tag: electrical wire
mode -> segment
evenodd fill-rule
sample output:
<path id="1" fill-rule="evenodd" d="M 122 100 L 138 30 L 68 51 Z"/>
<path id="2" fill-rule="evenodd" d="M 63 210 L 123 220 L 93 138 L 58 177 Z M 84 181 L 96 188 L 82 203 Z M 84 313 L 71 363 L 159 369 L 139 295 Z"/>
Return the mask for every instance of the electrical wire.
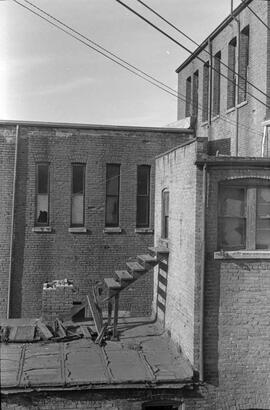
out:
<path id="1" fill-rule="evenodd" d="M 200 44 L 198 43 L 193 39 L 168 20 L 166 19 L 160 14 L 141 0 L 137 0 L 137 2 L 144 6 L 147 9 L 157 16 L 163 21 L 173 28 L 182 35 L 198 47 L 200 47 Z M 246 83 L 253 87 L 255 89 L 266 97 L 268 98 L 268 95 L 262 90 L 256 86 L 247 79 L 242 76 L 234 70 L 221 60 L 220 59 L 220 64 L 228 69 L 228 71 L 229 71 L 235 75 L 240 79 L 246 81 Z M 204 48 L 202 51 L 206 53 L 211 57 L 211 53 L 208 50 Z M 244 4 L 244 0 L 240 0 L 243 2 Z"/>
<path id="2" fill-rule="evenodd" d="M 262 20 L 254 10 L 250 8 L 250 6 L 246 4 L 246 6 L 255 17 L 270 31 L 270 27 Z M 245 4 L 245 0 L 241 0 L 242 3 Z"/>
<path id="3" fill-rule="evenodd" d="M 120 4 L 127 9 L 144 21 L 149 25 L 178 45 L 186 51 L 192 56 L 193 52 L 185 46 L 170 35 L 149 20 L 145 17 L 120 0 L 115 0 L 116 2 Z M 238 86 L 239 88 L 240 89 L 248 94 L 267 108 L 270 108 L 270 106 L 266 103 L 261 100 L 257 97 L 249 92 L 242 87 Z M 219 70 L 214 67 L 211 68 L 218 73 L 218 74 L 234 84 L 234 81 L 229 78 L 225 75 Z M 198 60 L 205 64 L 205 62 L 201 57 L 197 56 L 194 57 L 198 59 Z"/>
<path id="4" fill-rule="evenodd" d="M 170 89 L 172 92 L 162 88 L 153 82 L 145 78 L 139 74 L 128 68 L 114 59 L 111 58 L 96 48 L 91 46 L 87 43 L 63 28 L 47 19 L 47 18 L 43 16 L 16 0 L 11 0 L 49 23 L 64 32 L 80 42 L 103 55 L 104 57 L 108 58 L 122 67 L 126 69 L 132 73 L 138 76 L 167 93 L 180 100 L 186 102 L 186 98 L 181 94 L 164 83 L 163 83 L 141 70 L 130 64 L 125 60 L 119 58 L 121 61 L 130 66 L 161 84 Z M 112 53 L 99 45 L 98 43 L 94 42 L 87 37 L 83 35 L 58 19 L 46 12 L 42 9 L 36 6 L 28 0 L 23 0 L 40 11 L 52 19 L 65 27 L 69 30 L 75 33 L 105 51 L 117 58 L 117 55 Z M 239 123 L 239 127 L 240 126 L 248 130 L 255 135 L 260 135 L 258 131 L 244 124 Z M 219 118 L 230 124 L 236 124 L 236 122 L 225 117 L 220 114 Z M 203 110 L 202 106 L 198 103 L 198 109 Z"/>

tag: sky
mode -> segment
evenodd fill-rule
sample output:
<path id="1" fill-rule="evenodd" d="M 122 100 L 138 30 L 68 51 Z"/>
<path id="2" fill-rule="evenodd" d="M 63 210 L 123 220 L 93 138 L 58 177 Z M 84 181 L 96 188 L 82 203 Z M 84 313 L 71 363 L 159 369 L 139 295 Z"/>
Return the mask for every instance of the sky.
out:
<path id="1" fill-rule="evenodd" d="M 0 0 L 0 120 L 14 120 L 115 125 L 164 126 L 177 120 L 177 99 L 139 78 L 61 31 L 17 4 L 12 0 Z M 34 4 L 113 53 L 173 88 L 177 90 L 177 76 L 174 70 L 190 55 L 178 46 L 127 10 L 114 0 L 29 0 Z M 231 0 L 143 0 L 151 7 L 187 34 L 198 43 L 202 42 L 230 12 Z M 147 10 L 135 0 L 124 0 L 124 2 L 148 18 L 192 51 L 197 47 Z M 30 7 L 24 0 L 17 0 Z M 234 0 L 234 7 L 241 2 Z"/>

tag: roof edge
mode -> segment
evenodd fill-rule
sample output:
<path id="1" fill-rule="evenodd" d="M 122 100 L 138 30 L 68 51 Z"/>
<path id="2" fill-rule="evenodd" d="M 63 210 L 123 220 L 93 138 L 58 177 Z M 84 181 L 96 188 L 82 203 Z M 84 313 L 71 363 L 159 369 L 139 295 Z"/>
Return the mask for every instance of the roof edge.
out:
<path id="1" fill-rule="evenodd" d="M 246 0 L 245 3 L 240 2 L 242 3 L 233 11 L 233 17 L 232 14 L 228 15 L 210 34 L 195 50 L 174 72 L 178 73 L 183 69 L 207 46 L 209 40 L 213 40 L 233 19 L 236 16 L 244 9 L 245 9 L 247 5 L 253 1 L 254 0 Z"/>
<path id="2" fill-rule="evenodd" d="M 88 129 L 114 131 L 141 131 L 150 132 L 183 133 L 192 134 L 194 130 L 190 129 L 181 128 L 165 127 L 155 127 L 137 126 L 115 125 L 90 124 L 72 123 L 49 122 L 29 121 L 4 120 L 3 120 L 0 120 L 0 125 L 14 126 L 18 125 L 27 127 L 62 128 L 73 128 Z"/>

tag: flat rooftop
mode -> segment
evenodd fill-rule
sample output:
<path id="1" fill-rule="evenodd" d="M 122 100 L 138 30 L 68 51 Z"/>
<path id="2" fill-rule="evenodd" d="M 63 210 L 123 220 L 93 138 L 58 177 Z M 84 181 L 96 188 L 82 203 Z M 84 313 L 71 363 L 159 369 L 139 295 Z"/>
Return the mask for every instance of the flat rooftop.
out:
<path id="1" fill-rule="evenodd" d="M 122 318 L 118 326 L 120 341 L 107 341 L 101 347 L 90 339 L 81 339 L 68 342 L 57 342 L 15 343 L 1 344 L 0 349 L 1 383 L 1 394 L 8 394 L 31 391 L 73 390 L 135 388 L 174 388 L 178 389 L 188 385 L 192 385 L 194 373 L 192 366 L 175 345 L 158 323 L 150 319 L 141 318 Z"/>

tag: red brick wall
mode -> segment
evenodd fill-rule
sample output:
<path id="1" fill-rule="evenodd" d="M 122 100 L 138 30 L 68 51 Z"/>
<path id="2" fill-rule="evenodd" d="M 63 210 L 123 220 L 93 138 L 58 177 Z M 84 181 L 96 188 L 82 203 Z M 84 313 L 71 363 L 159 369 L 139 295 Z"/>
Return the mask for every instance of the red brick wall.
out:
<path id="1" fill-rule="evenodd" d="M 178 75 L 178 88 L 180 93 L 185 95 L 185 89 L 186 79 L 199 69 L 199 106 L 197 128 L 197 136 L 202 137 L 209 137 L 209 141 L 220 139 L 231 138 L 231 154 L 235 156 L 236 148 L 236 109 L 227 110 L 227 79 L 221 76 L 221 86 L 220 115 L 216 117 L 212 118 L 212 123 L 210 129 L 202 120 L 203 82 L 203 63 L 195 58 L 181 70 Z M 240 21 L 240 31 L 249 24 L 250 30 L 248 80 L 265 93 L 268 92 L 270 59 L 269 46 L 269 32 L 261 22 L 246 8 L 237 17 Z M 267 112 L 266 106 L 257 101 L 249 95 L 247 95 L 247 103 L 242 105 L 239 109 L 239 156 L 261 156 L 261 144 L 263 131 L 262 122 L 269 117 L 269 108 Z M 228 66 L 228 44 L 237 34 L 238 30 L 236 21 L 231 21 L 212 41 L 212 50 L 213 56 L 221 50 L 221 61 Z M 269 3 L 258 0 L 254 0 L 249 5 L 267 25 L 269 18 Z M 248 84 L 248 92 L 256 97 L 266 104 L 266 97 Z M 179 99 L 178 104 L 178 119 L 185 118 L 185 103 Z M 198 55 L 204 62 L 209 61 L 210 55 L 203 51 Z M 221 65 L 221 72 L 226 78 L 228 75 L 228 70 L 225 66 Z M 227 154 L 227 152 L 222 152 L 222 146 L 219 152 Z M 236 49 L 236 60 L 238 59 Z"/>
<path id="2" fill-rule="evenodd" d="M 74 286 L 79 288 L 81 296 L 89 292 L 91 282 L 101 280 L 105 277 L 111 277 L 116 269 L 125 268 L 125 261 L 129 258 L 145 252 L 153 242 L 153 234 L 135 233 L 136 215 L 136 182 L 137 164 L 151 164 L 151 227 L 153 228 L 154 211 L 153 207 L 154 189 L 154 159 L 156 155 L 188 139 L 191 135 L 188 131 L 184 133 L 179 130 L 170 131 L 121 128 L 116 129 L 76 128 L 21 126 L 18 155 L 18 172 L 15 213 L 15 243 L 12 282 L 11 315 L 15 317 L 31 317 L 39 315 L 41 311 L 41 302 L 42 284 L 47 281 L 66 278 L 74 280 Z M 105 217 L 104 211 L 105 201 L 105 173 L 106 163 L 121 163 L 120 224 L 123 233 L 103 233 Z M 70 224 L 71 178 L 71 162 L 86 162 L 86 190 L 85 217 L 87 233 L 81 234 L 68 232 Z M 35 214 L 35 165 L 41 161 L 50 162 L 50 217 L 51 233 L 33 233 Z M 122 296 L 120 310 L 129 310 L 133 314 L 151 314 L 152 278 L 149 274 L 143 278 Z M 6 167 L 4 207 L 7 217 L 10 213 L 10 199 L 13 191 L 10 182 L 13 176 L 12 159 L 14 144 L 10 145 L 3 139 L 4 152 L 10 153 L 10 157 L 4 155 Z M 10 131 L 10 135 L 14 135 L 14 128 L 2 124 L 1 131 L 2 136 Z M 3 284 L 7 279 L 7 263 L 4 259 Z M 6 259 L 8 251 L 7 237 L 5 237 L 3 250 Z M 8 216 L 5 220 L 5 232 L 8 232 L 9 221 Z"/>

